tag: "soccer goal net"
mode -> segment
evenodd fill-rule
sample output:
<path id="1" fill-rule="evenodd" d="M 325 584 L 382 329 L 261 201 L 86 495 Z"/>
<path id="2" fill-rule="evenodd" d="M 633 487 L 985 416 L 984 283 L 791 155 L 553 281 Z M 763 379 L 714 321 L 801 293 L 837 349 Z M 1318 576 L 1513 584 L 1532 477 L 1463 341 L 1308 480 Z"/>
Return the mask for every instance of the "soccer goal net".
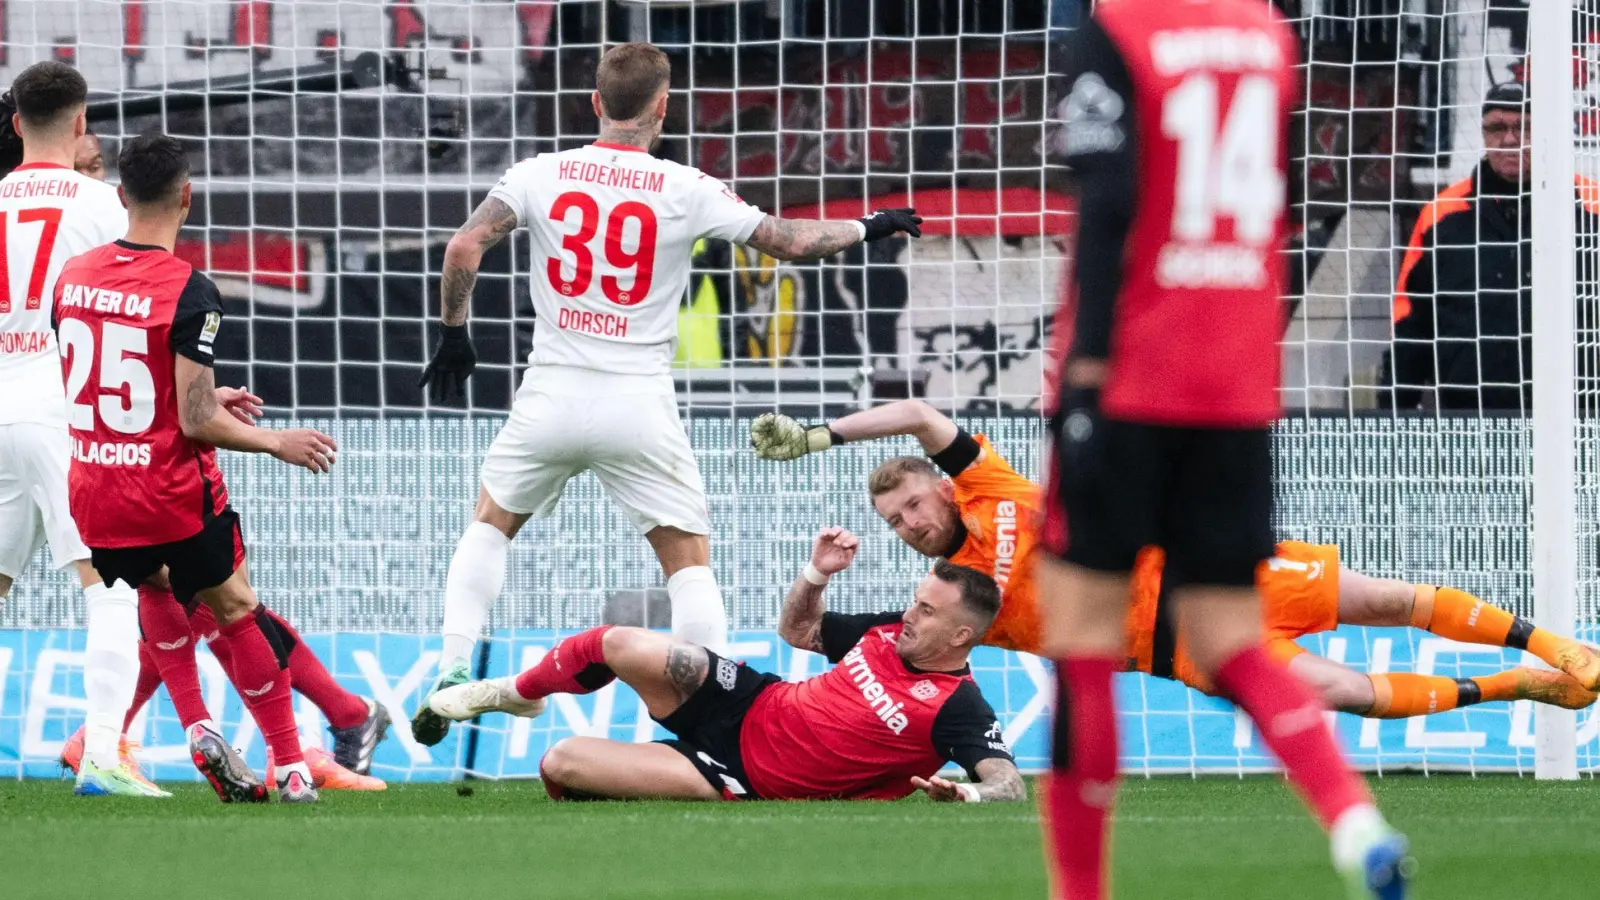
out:
<path id="1" fill-rule="evenodd" d="M 929 563 L 899 543 L 869 505 L 865 474 L 912 442 L 851 445 L 782 467 L 748 451 L 748 420 L 776 408 L 813 422 L 892 398 L 919 396 L 984 435 L 1024 474 L 1037 477 L 1045 348 L 1076 221 L 1056 149 L 1062 41 L 1087 12 L 1081 0 L 755 0 L 751 2 L 344 0 L 337 2 L 11 0 L 1 6 L 0 80 L 47 56 L 77 64 L 95 93 L 90 116 L 112 170 L 121 140 L 157 127 L 192 142 L 196 201 L 177 253 L 209 271 L 224 292 L 228 316 L 217 342 L 219 384 L 249 384 L 277 418 L 314 422 L 342 445 L 334 474 L 316 478 L 259 457 L 224 455 L 260 598 L 292 620 L 347 687 L 387 703 L 397 723 L 374 771 L 389 778 L 530 777 L 549 742 L 574 733 L 646 740 L 663 736 L 624 687 L 557 701 L 538 721 L 489 716 L 431 749 L 415 744 L 404 724 L 434 673 L 446 567 L 477 493 L 477 465 L 509 406 L 534 329 L 526 276 L 541 266 L 518 236 L 486 255 L 471 314 L 480 363 L 465 404 L 430 405 L 416 386 L 432 344 L 443 244 L 512 161 L 595 139 L 589 96 L 599 50 L 621 40 L 652 40 L 670 53 L 674 85 L 661 153 L 725 180 L 748 201 L 783 216 L 855 216 L 878 206 L 915 205 L 927 221 L 923 240 L 884 241 L 817 264 L 782 263 L 715 241 L 695 247 L 691 285 L 679 314 L 678 395 L 710 495 L 714 565 L 736 629 L 734 655 L 792 679 L 822 670 L 821 658 L 784 647 L 773 631 L 780 602 L 823 525 L 847 525 L 865 539 L 858 563 L 829 590 L 831 609 L 900 609 Z M 1533 462 L 1530 192 L 1524 179 L 1493 199 L 1510 230 L 1493 230 L 1483 215 L 1441 237 L 1438 197 L 1469 204 L 1485 151 L 1485 97 L 1528 76 L 1527 0 L 1289 0 L 1279 3 L 1304 42 L 1304 111 L 1291 125 L 1296 191 L 1292 310 L 1283 343 L 1288 411 L 1276 435 L 1279 535 L 1339 547 L 1342 564 L 1362 573 L 1463 589 L 1520 615 L 1533 616 Z M 603 621 L 664 627 L 667 602 L 651 550 L 586 475 L 571 482 L 555 516 L 523 530 L 477 664 L 480 675 L 503 675 L 535 662 L 562 634 Z M 82 715 L 82 605 L 74 584 L 40 555 L 0 608 L 0 775 L 42 776 Z M 1259 738 L 1223 704 L 1174 683 L 1131 673 L 1120 682 L 1124 763 L 1133 773 L 1253 771 L 1271 765 Z M 1330 720 L 1364 768 L 1531 771 L 1536 753 L 1531 703 L 1489 704 L 1408 721 Z M 1308 649 L 1366 672 L 1405 671 L 1468 679 L 1525 663 L 1518 651 L 1460 643 L 1415 629 L 1344 627 L 1302 639 Z M 984 648 L 974 670 L 1024 768 L 1047 767 L 1052 676 L 1046 661 Z M 1597 499 L 1594 424 L 1577 405 L 1576 561 L 1567 576 L 1585 630 L 1594 622 Z M 132 728 L 160 777 L 191 777 L 171 708 L 161 693 Z M 209 703 L 258 766 L 262 743 L 215 663 L 201 651 Z M 1590 110 L 1597 15 L 1581 13 L 1574 43 L 1579 109 Z M 1579 715 L 1579 766 L 1596 765 L 1598 724 L 1588 710 Z M 1577 328 L 1594 322 L 1593 286 L 1579 266 Z M 1578 143 L 1577 172 L 1600 180 L 1589 128 Z M 300 699 L 305 741 L 322 741 L 320 713 Z M 1431 216 L 1440 249 L 1418 255 L 1418 222 Z M 1522 143 L 1520 113 L 1492 137 Z M 1581 215 L 1575 253 L 1600 239 Z M 1575 345 L 1595 356 L 1592 328 Z"/>

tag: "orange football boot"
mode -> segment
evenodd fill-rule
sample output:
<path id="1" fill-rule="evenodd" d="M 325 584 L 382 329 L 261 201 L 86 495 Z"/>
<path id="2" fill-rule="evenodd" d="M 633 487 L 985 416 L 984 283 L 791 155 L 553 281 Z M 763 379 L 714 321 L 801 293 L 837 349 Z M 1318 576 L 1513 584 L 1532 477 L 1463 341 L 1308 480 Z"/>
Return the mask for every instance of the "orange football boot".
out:
<path id="1" fill-rule="evenodd" d="M 307 747 L 304 751 L 304 759 L 312 775 L 313 786 L 319 789 L 358 791 L 384 791 L 387 787 L 386 782 L 374 776 L 357 774 L 339 764 L 328 751 Z M 276 784 L 276 773 L 272 753 L 269 747 L 267 753 L 267 783 Z"/>

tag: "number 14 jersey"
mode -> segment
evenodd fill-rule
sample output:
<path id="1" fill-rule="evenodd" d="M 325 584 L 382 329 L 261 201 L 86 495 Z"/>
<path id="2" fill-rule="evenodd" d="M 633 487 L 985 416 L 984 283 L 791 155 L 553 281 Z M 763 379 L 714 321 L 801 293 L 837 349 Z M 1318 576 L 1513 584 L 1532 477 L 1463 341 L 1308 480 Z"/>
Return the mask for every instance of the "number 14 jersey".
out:
<path id="1" fill-rule="evenodd" d="M 743 201 L 716 178 L 629 146 L 599 142 L 588 146 L 526 159 L 511 167 L 488 195 L 511 208 L 530 236 L 530 289 L 537 320 L 529 363 L 536 366 L 568 366 L 620 374 L 666 375 L 675 353 L 678 311 L 690 279 L 690 258 L 695 242 L 705 236 L 743 243 L 766 215 Z"/>

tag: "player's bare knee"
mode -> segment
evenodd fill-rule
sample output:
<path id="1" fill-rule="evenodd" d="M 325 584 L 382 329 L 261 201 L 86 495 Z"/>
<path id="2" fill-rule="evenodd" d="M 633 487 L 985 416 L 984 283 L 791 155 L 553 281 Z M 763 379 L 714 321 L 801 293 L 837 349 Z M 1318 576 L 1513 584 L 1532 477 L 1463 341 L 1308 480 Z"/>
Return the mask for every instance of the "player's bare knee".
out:
<path id="1" fill-rule="evenodd" d="M 1371 709 L 1375 701 L 1375 695 L 1370 678 L 1351 670 L 1347 676 L 1323 682 L 1321 686 L 1321 695 L 1326 706 L 1335 711 L 1359 714 L 1364 713 Z"/>
<path id="2" fill-rule="evenodd" d="M 670 578 L 675 573 L 688 567 L 709 565 L 709 536 L 689 532 L 670 526 L 659 526 L 646 533 L 646 538 L 654 550 L 666 576 Z"/>
<path id="3" fill-rule="evenodd" d="M 578 777 L 582 763 L 581 753 L 576 752 L 574 740 L 570 738 L 565 738 L 552 745 L 541 760 L 539 766 L 541 776 L 563 785 L 568 785 Z"/>
<path id="4" fill-rule="evenodd" d="M 80 560 L 75 563 L 79 582 L 82 587 L 86 588 L 104 583 L 102 577 L 88 560 Z M 0 597 L 4 592 L 0 591 Z"/>
<path id="5" fill-rule="evenodd" d="M 239 571 L 222 585 L 199 592 L 196 597 L 211 610 L 219 627 L 226 627 L 253 613 L 258 605 L 257 599 L 252 588 Z"/>
<path id="6" fill-rule="evenodd" d="M 490 496 L 486 490 L 481 487 L 474 513 L 474 520 L 488 524 L 505 534 L 507 538 L 514 538 L 530 517 L 526 514 L 514 513 L 504 509 Z"/>
<path id="7" fill-rule="evenodd" d="M 5 575 L 0 575 L 0 599 L 8 596 L 14 580 L 9 576 Z"/>

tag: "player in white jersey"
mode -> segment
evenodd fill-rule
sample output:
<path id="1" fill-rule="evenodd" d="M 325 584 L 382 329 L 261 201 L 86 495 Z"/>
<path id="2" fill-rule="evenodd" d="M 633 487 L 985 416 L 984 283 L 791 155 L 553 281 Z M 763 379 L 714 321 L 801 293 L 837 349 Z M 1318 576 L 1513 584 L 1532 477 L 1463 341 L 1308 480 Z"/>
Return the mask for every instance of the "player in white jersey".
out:
<path id="1" fill-rule="evenodd" d="M 883 210 L 856 221 L 779 220 L 746 203 L 715 178 L 649 153 L 660 136 L 668 100 L 669 63 L 659 48 L 637 42 L 613 47 L 599 61 L 592 104 L 601 124 L 599 140 L 589 146 L 525 159 L 512 167 L 448 244 L 441 282 L 443 335 L 423 378 L 439 401 L 451 387 L 461 392 L 477 361 L 466 327 L 467 309 L 482 254 L 520 225 L 527 227 L 532 249 L 531 293 L 537 317 L 532 353 L 510 415 L 484 459 L 474 520 L 457 545 L 445 583 L 444 650 L 432 692 L 469 679 L 467 660 L 503 583 L 508 543 L 530 517 L 551 515 L 569 478 L 589 469 L 654 549 L 667 579 L 675 637 L 720 651 L 726 644 L 726 611 L 709 562 L 709 513 L 699 471 L 677 409 L 670 369 L 676 347 L 678 310 L 689 283 L 691 247 L 703 236 L 743 243 L 779 259 L 819 258 L 856 244 L 904 233 L 920 237 L 919 220 L 910 209 Z M 424 745 L 442 741 L 449 723 L 430 711 L 425 697 L 413 721 L 413 735 Z"/>
<path id="2" fill-rule="evenodd" d="M 56 567 L 76 566 L 86 599 L 85 689 L 88 701 L 84 755 L 106 774 L 106 792 L 146 795 L 121 783 L 118 744 L 122 719 L 132 699 L 138 668 L 137 597 L 131 585 L 101 583 L 70 514 L 67 500 L 68 416 L 60 362 L 51 321 L 55 280 L 69 258 L 124 236 L 128 220 L 115 188 L 73 169 L 79 143 L 86 130 L 87 83 L 70 65 L 48 60 L 21 71 L 0 106 L 22 144 L 22 163 L 0 180 L 0 276 L 7 280 L 0 288 L 0 517 L 0 598 L 5 596 L 33 553 L 47 541 Z M 107 389 L 141 390 L 137 381 L 114 384 L 115 375 L 104 375 Z"/>

